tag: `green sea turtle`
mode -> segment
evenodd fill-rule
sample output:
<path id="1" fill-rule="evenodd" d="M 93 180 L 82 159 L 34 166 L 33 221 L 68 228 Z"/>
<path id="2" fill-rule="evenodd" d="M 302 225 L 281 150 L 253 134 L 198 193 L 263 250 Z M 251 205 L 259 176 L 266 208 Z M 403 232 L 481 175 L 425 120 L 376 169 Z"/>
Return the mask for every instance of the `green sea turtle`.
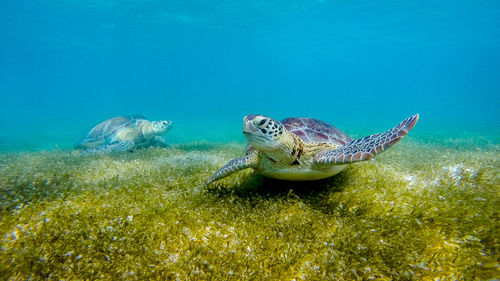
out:
<path id="1" fill-rule="evenodd" d="M 171 128 L 173 122 L 169 121 L 148 121 L 144 116 L 138 115 L 133 115 L 129 116 L 122 116 L 116 117 L 103 121 L 89 131 L 90 132 L 74 147 L 84 149 L 83 153 L 87 154 L 104 153 L 129 151 L 135 148 L 144 147 L 154 145 L 166 145 L 166 141 L 160 136 Z"/>
<path id="2" fill-rule="evenodd" d="M 417 122 L 419 115 L 417 114 L 406 119 L 395 127 L 385 132 L 368 136 L 357 140 L 352 140 L 347 134 L 335 127 L 323 121 L 310 118 L 288 118 L 279 122 L 271 118 L 261 115 L 247 115 L 243 121 L 243 132 L 249 143 L 244 157 L 231 160 L 214 174 L 205 184 L 209 184 L 228 176 L 237 171 L 247 168 L 252 168 L 266 177 L 287 180 L 314 180 L 326 178 L 336 174 L 343 170 L 347 164 L 368 160 L 387 149 L 407 135 Z"/>

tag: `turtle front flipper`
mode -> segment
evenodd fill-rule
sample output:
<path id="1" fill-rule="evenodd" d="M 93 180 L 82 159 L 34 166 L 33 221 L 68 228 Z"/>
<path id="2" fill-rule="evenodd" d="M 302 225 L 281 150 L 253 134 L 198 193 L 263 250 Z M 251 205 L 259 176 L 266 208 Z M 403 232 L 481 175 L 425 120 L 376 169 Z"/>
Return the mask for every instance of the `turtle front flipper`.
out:
<path id="1" fill-rule="evenodd" d="M 346 164 L 368 160 L 381 153 L 392 146 L 408 134 L 408 133 L 418 121 L 419 115 L 417 114 L 406 119 L 395 127 L 383 133 L 376 134 L 352 141 L 336 150 L 330 150 L 317 153 L 314 158 L 314 162 L 318 164 L 329 164 L 333 165 Z"/>
<path id="2" fill-rule="evenodd" d="M 151 145 L 153 146 L 162 147 L 169 147 L 169 145 L 165 139 L 163 137 L 159 136 L 155 136 L 151 141 Z"/>
<path id="3" fill-rule="evenodd" d="M 238 171 L 243 169 L 255 167 L 258 162 L 258 155 L 255 153 L 249 153 L 244 157 L 240 158 L 236 158 L 231 160 L 221 168 L 204 183 L 207 185 L 211 183 L 226 177 Z"/>
<path id="4" fill-rule="evenodd" d="M 128 141 L 117 141 L 110 144 L 100 146 L 96 148 L 90 149 L 83 151 L 83 154 L 106 154 L 116 152 L 122 152 L 131 151 L 135 146 L 135 142 L 131 140 L 126 140 Z"/>

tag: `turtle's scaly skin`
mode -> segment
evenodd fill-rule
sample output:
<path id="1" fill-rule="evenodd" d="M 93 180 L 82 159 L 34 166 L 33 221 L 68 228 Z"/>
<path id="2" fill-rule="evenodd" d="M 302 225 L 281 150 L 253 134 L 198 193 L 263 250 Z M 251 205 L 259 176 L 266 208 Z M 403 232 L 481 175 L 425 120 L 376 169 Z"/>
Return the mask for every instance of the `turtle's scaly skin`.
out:
<path id="1" fill-rule="evenodd" d="M 214 174 L 205 184 L 209 184 L 242 169 L 251 168 L 268 177 L 286 180 L 314 180 L 326 178 L 336 174 L 345 168 L 346 164 L 367 160 L 384 151 L 403 138 L 414 126 L 418 120 L 418 114 L 406 119 L 395 127 L 383 133 L 368 136 L 354 141 L 342 131 L 327 123 L 316 119 L 308 118 L 285 118 L 281 123 L 268 117 L 260 115 L 250 115 L 245 117 L 243 131 L 250 144 L 245 157 L 231 160 Z"/>
<path id="2" fill-rule="evenodd" d="M 132 115 L 130 116 L 122 116 L 111 118 L 100 123 L 91 130 L 75 147 L 84 149 L 83 153 L 87 154 L 104 153 L 129 151 L 135 148 L 144 147 L 152 145 L 165 145 L 166 141 L 159 136 L 171 128 L 171 121 L 149 121 L 144 117 L 140 115 Z"/>
<path id="3" fill-rule="evenodd" d="M 367 160 L 382 152 L 403 138 L 411 130 L 418 120 L 418 114 L 406 119 L 395 127 L 383 133 L 368 136 L 364 138 L 355 140 L 344 146 L 336 150 L 321 152 L 315 155 L 314 162 L 321 164 L 344 164 Z"/>

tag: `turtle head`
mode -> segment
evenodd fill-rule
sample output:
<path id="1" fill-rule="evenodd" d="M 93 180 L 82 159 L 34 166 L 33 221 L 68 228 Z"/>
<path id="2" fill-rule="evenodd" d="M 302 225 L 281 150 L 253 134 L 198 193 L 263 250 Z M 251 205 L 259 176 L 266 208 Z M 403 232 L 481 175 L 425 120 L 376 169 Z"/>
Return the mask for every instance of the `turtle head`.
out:
<path id="1" fill-rule="evenodd" d="M 288 138 L 289 134 L 285 127 L 279 122 L 271 118 L 261 115 L 249 115 L 244 117 L 243 126 L 243 132 L 246 138 L 251 145 L 260 150 L 265 151 L 274 150 L 280 148 L 288 143 Z"/>
<path id="2" fill-rule="evenodd" d="M 154 121 L 150 122 L 152 123 L 151 127 L 153 132 L 158 135 L 165 133 L 170 130 L 172 126 L 172 122 L 170 121 L 163 120 L 159 121 Z"/>

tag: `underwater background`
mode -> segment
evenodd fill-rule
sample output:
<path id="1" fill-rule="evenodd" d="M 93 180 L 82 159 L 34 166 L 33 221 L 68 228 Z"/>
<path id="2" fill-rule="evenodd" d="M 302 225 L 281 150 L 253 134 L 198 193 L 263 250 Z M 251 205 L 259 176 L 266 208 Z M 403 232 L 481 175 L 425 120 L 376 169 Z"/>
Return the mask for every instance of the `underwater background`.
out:
<path id="1" fill-rule="evenodd" d="M 206 140 L 219 142 L 244 141 L 241 131 L 242 117 L 248 114 L 264 114 L 279 120 L 291 116 L 304 116 L 322 119 L 349 133 L 367 132 L 374 133 L 390 127 L 412 114 L 421 113 L 421 122 L 412 134 L 423 135 L 439 133 L 461 134 L 481 132 L 498 136 L 500 129 L 499 102 L 500 86 L 500 8 L 497 1 L 285 1 L 89 1 L 4 1 L 0 2 L 0 94 L 0 151 L 68 148 L 92 127 L 101 121 L 119 115 L 142 114 L 151 119 L 173 119 L 175 128 L 169 134 L 170 142 L 177 143 L 196 140 Z"/>
<path id="2" fill-rule="evenodd" d="M 500 148 L 500 1 L 444 1 L 246 0 L 239 1 L 81 0 L 1 0 L 0 5 L 0 279 L 23 280 L 98 279 L 169 280 L 497 280 L 500 276 Z M 249 114 L 263 114 L 278 120 L 293 116 L 318 118 L 332 124 L 355 138 L 385 131 L 417 112 L 421 117 L 413 130 L 399 143 L 373 160 L 352 164 L 338 175 L 321 181 L 291 182 L 268 179 L 246 169 L 209 186 L 202 185 L 213 173 L 231 159 L 244 156 L 246 141 L 242 133 L 242 118 Z M 172 145 L 105 155 L 82 155 L 72 146 L 96 124 L 113 116 L 141 114 L 152 120 L 173 120 L 173 129 L 163 136 Z"/>

